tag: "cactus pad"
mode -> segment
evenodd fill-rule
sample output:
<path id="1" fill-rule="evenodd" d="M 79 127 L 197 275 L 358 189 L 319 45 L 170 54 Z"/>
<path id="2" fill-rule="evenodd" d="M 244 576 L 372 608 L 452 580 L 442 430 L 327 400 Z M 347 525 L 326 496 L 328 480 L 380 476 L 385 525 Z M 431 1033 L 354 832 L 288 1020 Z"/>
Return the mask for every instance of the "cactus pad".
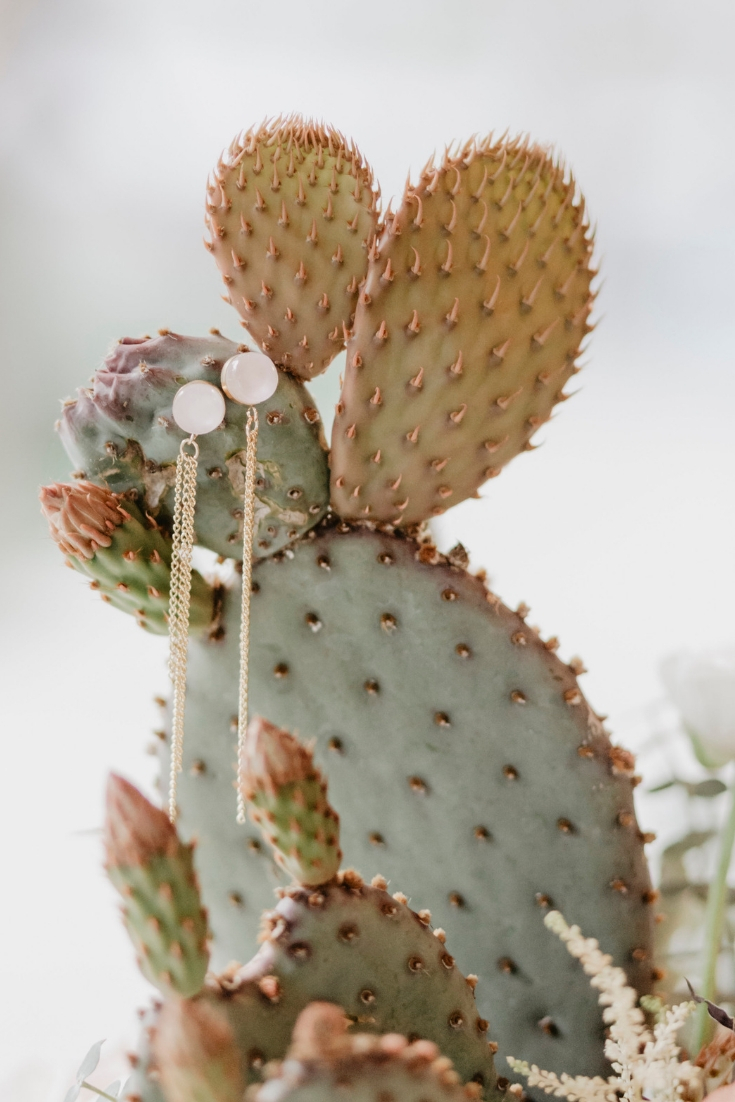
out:
<path id="1" fill-rule="evenodd" d="M 156 1061 L 160 1083 L 167 1102 L 241 1102 L 243 1089 L 239 1054 L 226 1016 L 221 1009 L 204 1000 L 177 999 L 167 1001 L 155 1027 Z"/>
<path id="2" fill-rule="evenodd" d="M 254 571 L 250 692 L 252 710 L 316 739 L 316 759 L 328 776 L 332 803 L 341 815 L 341 841 L 347 861 L 368 877 L 381 872 L 432 913 L 448 934 L 461 967 L 479 973 L 478 1004 L 500 1046 L 538 1064 L 579 1074 L 596 1074 L 606 1068 L 599 1041 L 602 1025 L 593 995 L 564 952 L 539 936 L 539 911 L 554 904 L 607 945 L 641 994 L 651 988 L 652 892 L 633 807 L 630 756 L 613 747 L 580 691 L 573 669 L 561 662 L 522 617 L 507 610 L 478 580 L 413 540 L 341 525 L 296 545 L 293 556 L 265 560 Z M 229 726 L 237 710 L 238 595 L 233 591 L 226 603 L 224 640 L 213 644 L 191 641 L 188 675 L 199 688 L 188 704 L 185 767 L 179 790 L 182 830 L 197 834 L 199 870 L 214 930 L 213 953 L 221 966 L 234 957 L 245 959 L 274 874 L 258 840 L 234 823 L 235 799 L 222 800 L 234 777 L 234 739 Z"/>
<path id="3" fill-rule="evenodd" d="M 389 896 L 382 878 L 367 886 L 354 872 L 346 871 L 336 881 L 314 890 L 297 886 L 287 889 L 275 910 L 266 914 L 265 941 L 254 958 L 243 968 L 232 965 L 219 977 L 210 977 L 197 1001 L 205 1000 L 226 1013 L 243 1059 L 243 1076 L 256 1081 L 264 1063 L 285 1057 L 296 1018 L 314 999 L 328 999 L 340 1005 L 359 1032 L 402 1032 L 434 1042 L 454 1063 L 461 1078 L 478 1084 L 485 1099 L 498 1099 L 493 1057 L 497 1046 L 486 1038 L 488 1023 L 479 1016 L 473 996 L 475 977 L 465 978 L 445 948 L 443 931 L 429 931 L 427 916 L 413 913 L 401 895 Z M 158 1041 L 154 1034 L 154 1070 L 160 1059 Z"/>
<path id="4" fill-rule="evenodd" d="M 123 611 L 134 614 L 140 626 L 156 634 L 166 634 L 170 582 L 171 540 L 152 518 L 144 516 L 133 501 L 87 481 L 69 485 L 57 483 L 41 489 L 40 499 L 52 536 L 64 554 L 69 565 L 92 579 L 90 585 L 104 600 Z M 222 590 L 207 583 L 197 571 L 192 571 L 190 630 L 195 634 L 201 631 L 216 632 L 218 605 Z"/>
<path id="5" fill-rule="evenodd" d="M 441 1055 L 435 1045 L 425 1041 L 409 1042 L 397 1033 L 378 1037 L 346 1034 L 346 1020 L 338 1007 L 324 1003 L 314 1003 L 304 1010 L 297 1021 L 286 1064 L 272 1071 L 267 1083 L 256 1094 L 257 1102 L 342 1102 L 353 1097 L 363 1102 L 383 1102 L 387 1099 L 399 1099 L 403 1102 L 464 1102 L 477 1097 L 477 1086 L 472 1084 L 462 1087 L 449 1059 Z"/>
<path id="6" fill-rule="evenodd" d="M 59 426 L 60 436 L 73 462 L 94 482 L 107 484 L 113 491 L 135 491 L 142 509 L 170 527 L 173 508 L 176 459 L 184 434 L 174 423 L 171 410 L 173 399 L 181 384 L 200 378 L 218 384 L 222 365 L 239 347 L 217 334 L 202 339 L 167 333 L 154 339 L 126 339 L 117 344 L 93 378 L 92 389 L 81 389 L 76 400 L 66 403 Z M 256 486 L 256 557 L 270 554 L 300 536 L 318 521 L 328 506 L 328 478 L 327 459 L 319 415 L 302 383 L 279 371 L 279 385 L 274 395 L 259 407 L 260 426 Z M 242 499 L 244 487 L 246 406 L 227 400 L 225 421 L 220 428 L 199 438 L 198 496 L 195 525 L 199 544 L 232 558 L 242 558 Z"/>
<path id="7" fill-rule="evenodd" d="M 258 716 L 249 723 L 245 744 L 244 797 L 249 802 L 251 818 L 260 825 L 262 832 L 274 849 L 274 859 L 302 885 L 316 886 L 332 879 L 338 871 L 342 854 L 339 845 L 339 818 L 327 801 L 326 784 L 314 764 L 311 752 L 290 734 Z"/>
<path id="8" fill-rule="evenodd" d="M 113 775 L 108 783 L 105 831 L 106 866 L 109 878 L 123 897 L 123 914 L 126 926 L 137 952 L 139 967 L 148 980 L 165 992 L 193 995 L 202 987 L 208 964 L 206 912 L 202 909 L 192 858 L 192 846 L 182 843 L 165 814 L 148 802 L 136 788 L 121 778 Z"/>
<path id="9" fill-rule="evenodd" d="M 342 348 L 354 314 L 359 285 L 367 268 L 367 253 L 377 225 L 377 194 L 373 189 L 372 172 L 359 153 L 338 131 L 293 117 L 264 124 L 235 140 L 215 171 L 207 190 L 207 220 L 212 240 L 206 244 L 216 260 L 228 290 L 227 298 L 244 319 L 243 323 L 265 353 L 296 376 L 307 379 L 321 373 Z"/>
<path id="10" fill-rule="evenodd" d="M 402 202 L 372 250 L 348 348 L 345 381 L 333 428 L 332 502 L 342 516 L 405 525 L 437 515 L 471 495 L 525 447 L 563 395 L 563 385 L 573 373 L 591 306 L 591 241 L 582 201 L 576 198 L 576 184 L 545 150 L 521 141 L 470 142 L 435 165 L 429 161 L 416 184 L 408 183 Z"/>

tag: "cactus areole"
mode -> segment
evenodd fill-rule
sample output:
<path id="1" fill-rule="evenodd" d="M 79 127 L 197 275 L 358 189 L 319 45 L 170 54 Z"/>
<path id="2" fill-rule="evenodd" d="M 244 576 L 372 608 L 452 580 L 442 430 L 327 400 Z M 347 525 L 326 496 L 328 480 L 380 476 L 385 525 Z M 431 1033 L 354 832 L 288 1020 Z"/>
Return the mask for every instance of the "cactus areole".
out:
<path id="1" fill-rule="evenodd" d="M 277 368 L 277 387 L 261 408 L 256 493 L 250 675 L 251 725 L 241 794 L 252 812 L 247 826 L 235 824 L 234 762 L 238 704 L 239 558 L 242 554 L 246 411 L 226 370 L 223 422 L 201 441 L 195 522 L 197 542 L 236 567 L 217 579 L 193 573 L 185 750 L 179 793 L 181 839 L 143 806 L 138 835 L 125 825 L 138 800 L 119 779 L 110 786 L 107 861 L 143 971 L 167 997 L 162 1020 L 148 1019 L 135 1091 L 149 1100 L 235 1099 L 267 1060 L 285 1058 L 298 1015 L 313 1002 L 341 1007 L 355 1032 L 401 1033 L 404 1041 L 350 1049 L 331 1010 L 307 1017 L 376 1090 L 412 1094 L 413 1059 L 422 1099 L 473 1080 L 490 1100 L 506 1089 L 491 1065 L 493 1048 L 554 1071 L 606 1076 L 602 1021 L 594 996 L 563 950 L 544 939 L 542 916 L 554 906 L 604 944 L 641 994 L 658 976 L 652 960 L 653 893 L 633 804 L 633 759 L 611 741 L 576 682 L 582 663 L 559 661 L 556 646 L 471 574 L 463 547 L 441 555 L 423 524 L 469 496 L 524 450 L 564 395 L 590 324 L 593 241 L 583 199 L 572 176 L 549 151 L 527 141 L 488 137 L 453 146 L 409 181 L 395 209 L 382 210 L 372 171 L 356 146 L 334 129 L 293 116 L 268 122 L 237 137 L 215 167 L 206 187 L 207 243 L 248 343 L 172 333 L 122 339 L 78 396 L 65 402 L 58 428 L 75 468 L 75 483 L 44 488 L 41 501 L 58 547 L 101 597 L 158 634 L 167 632 L 176 455 L 184 437 L 171 412 L 181 386 L 199 379 L 221 387 L 223 366 L 256 349 Z M 294 1040 L 305 1070 L 262 1088 L 262 1102 L 340 1083 L 331 1055 L 316 1052 L 311 1063 Z M 307 385 L 340 351 L 346 358 L 330 449 Z M 251 960 L 265 908 L 265 942 L 248 965 L 205 979 L 206 967 Z M 165 703 L 159 756 L 165 776 L 169 754 Z M 436 1045 L 441 1054 L 413 1052 L 416 1037 Z M 339 871 L 342 850 L 348 863 L 373 882 Z"/>

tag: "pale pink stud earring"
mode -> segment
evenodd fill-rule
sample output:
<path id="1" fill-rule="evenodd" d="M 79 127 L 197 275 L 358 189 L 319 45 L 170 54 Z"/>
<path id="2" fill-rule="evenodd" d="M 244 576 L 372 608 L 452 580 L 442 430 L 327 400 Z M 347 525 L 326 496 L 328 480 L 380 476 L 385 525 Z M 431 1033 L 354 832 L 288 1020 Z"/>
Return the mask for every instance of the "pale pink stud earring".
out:
<path id="1" fill-rule="evenodd" d="M 248 406 L 246 430 L 246 461 L 244 498 L 242 594 L 240 638 L 240 665 L 237 754 L 237 822 L 243 824 L 246 820 L 244 796 L 244 748 L 248 716 L 250 614 L 250 601 L 252 585 L 252 553 L 254 533 L 255 480 L 258 431 L 258 416 L 255 406 L 265 401 L 275 393 L 278 385 L 278 371 L 272 361 L 261 352 L 242 352 L 228 359 L 222 369 L 221 378 L 222 388 L 231 400 Z"/>
<path id="2" fill-rule="evenodd" d="M 226 407 L 224 397 L 218 388 L 203 380 L 194 380 L 182 386 L 175 395 L 172 407 L 173 418 L 179 428 L 190 435 L 181 442 L 177 460 L 168 622 L 169 630 L 169 671 L 173 687 L 169 798 L 169 818 L 174 824 L 177 816 L 177 778 L 182 769 L 189 623 L 197 465 L 199 450 L 195 437 L 215 430 L 223 421 Z"/>

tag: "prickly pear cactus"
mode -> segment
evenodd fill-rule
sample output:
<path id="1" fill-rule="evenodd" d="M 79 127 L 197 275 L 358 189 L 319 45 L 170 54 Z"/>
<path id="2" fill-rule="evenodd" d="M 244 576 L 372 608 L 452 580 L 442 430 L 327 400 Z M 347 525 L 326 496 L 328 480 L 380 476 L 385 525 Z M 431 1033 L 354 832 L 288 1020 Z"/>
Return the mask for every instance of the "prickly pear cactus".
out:
<path id="1" fill-rule="evenodd" d="M 243 1082 L 240 1066 L 240 1057 L 232 1030 L 225 1015 L 221 1010 L 202 1000 L 175 1000 L 168 1003 L 154 1028 L 158 1077 L 167 1102 L 242 1102 Z M 142 1088 L 151 1091 L 151 1084 L 145 1084 Z"/>
<path id="2" fill-rule="evenodd" d="M 340 523 L 255 568 L 252 612 L 251 702 L 254 711 L 316 739 L 316 757 L 329 779 L 332 802 L 343 818 L 341 841 L 346 861 L 368 877 L 381 872 L 446 929 L 460 966 L 479 974 L 478 1005 L 503 1050 L 512 1044 L 588 1075 L 600 1068 L 600 1019 L 586 981 L 569 966 L 568 955 L 539 936 L 544 909 L 555 905 L 597 930 L 640 991 L 649 989 L 654 975 L 651 959 L 652 892 L 633 806 L 632 758 L 612 745 L 580 691 L 574 670 L 555 657 L 554 647 L 461 567 L 451 565 L 427 543 Z M 180 802 L 182 828 L 198 837 L 202 883 L 214 930 L 213 955 L 219 965 L 244 954 L 276 873 L 258 838 L 234 823 L 232 724 L 237 708 L 237 594 L 227 596 L 221 642 L 190 644 L 191 683 L 207 688 L 190 698 Z M 166 747 L 162 744 L 162 774 L 166 776 Z"/>
<path id="3" fill-rule="evenodd" d="M 183 434 L 172 419 L 172 400 L 182 384 L 200 378 L 217 384 L 224 362 L 241 348 L 214 331 L 208 338 L 191 338 L 165 331 L 156 338 L 125 338 L 117 344 L 94 375 L 91 388 L 84 388 L 64 406 L 58 428 L 63 444 L 82 476 L 116 491 L 134 493 L 141 508 L 169 529 L 172 522 L 176 460 Z M 260 430 L 258 448 L 255 557 L 270 554 L 301 536 L 326 513 L 329 495 L 327 457 L 320 417 L 305 386 L 281 370 L 277 392 L 260 407 Z M 196 529 L 198 543 L 224 556 L 242 558 L 242 499 L 244 487 L 246 407 L 227 399 L 225 420 L 218 430 L 200 437 Z"/>
<path id="4" fill-rule="evenodd" d="M 261 717 L 254 717 L 248 728 L 244 750 L 243 796 L 250 803 L 252 819 L 260 825 L 262 833 L 272 847 L 276 862 L 302 886 L 315 886 L 330 881 L 338 872 L 342 855 L 339 843 L 339 818 L 327 801 L 327 785 L 320 772 L 314 767 L 312 752 L 289 733 L 281 730 Z"/>
<path id="5" fill-rule="evenodd" d="M 228 291 L 228 299 L 244 319 L 243 324 L 266 354 L 297 377 L 309 379 L 323 371 L 342 348 L 349 334 L 369 247 L 377 230 L 378 214 L 372 172 L 355 146 L 334 129 L 293 118 L 264 124 L 234 140 L 226 156 L 220 160 L 207 188 L 207 220 L 212 238 L 206 245 L 214 255 Z"/>
<path id="6" fill-rule="evenodd" d="M 386 880 L 378 875 L 370 886 L 351 869 L 340 873 L 325 864 L 322 881 L 315 881 L 313 861 L 302 865 L 311 884 L 296 883 L 283 891 L 276 909 L 263 914 L 262 948 L 244 968 L 232 963 L 221 976 L 205 978 L 200 968 L 184 992 L 179 982 L 174 990 L 207 1001 L 222 1020 L 228 1021 L 241 1056 L 244 1079 L 256 1078 L 262 1065 L 285 1055 L 297 1016 L 313 1000 L 326 997 L 340 1005 L 359 1031 L 406 1031 L 434 1042 L 453 1060 L 463 1080 L 476 1083 L 487 1100 L 499 1098 L 493 1059 L 497 1044 L 487 1039 L 488 1022 L 478 1015 L 474 997 L 476 977 L 464 977 L 445 947 L 446 935 L 439 929 L 431 931 L 429 912 L 413 913 L 402 894 L 388 895 Z M 286 807 L 300 790 L 307 804 L 314 771 L 310 753 L 286 732 L 256 720 L 252 731 L 250 765 L 258 757 L 267 764 L 259 779 L 266 781 L 275 802 Z M 136 840 L 136 857 L 143 840 L 165 834 L 167 850 L 175 854 L 185 849 L 177 840 L 173 826 L 135 790 L 114 778 L 108 793 L 108 852 L 127 854 L 131 834 Z M 162 1072 L 156 1054 L 191 1023 L 176 999 L 172 1012 L 167 1006 L 152 1028 L 153 1060 L 146 1069 L 149 1083 Z M 160 931 L 160 900 L 150 891 L 142 895 L 133 918 L 126 912 L 126 924 L 134 942 L 139 949 L 142 929 L 149 935 L 144 947 L 149 950 L 151 924 L 156 938 Z M 171 960 L 171 938 L 180 947 L 192 912 L 200 904 L 193 886 L 194 899 L 181 909 L 178 926 L 166 931 L 165 960 Z M 302 832 L 314 848 L 323 836 L 322 822 L 304 817 Z M 144 844 L 145 853 L 135 866 L 151 876 L 150 846 Z M 288 855 L 290 843 L 282 834 L 273 837 L 278 853 Z M 114 882 L 121 887 L 117 857 L 107 864 Z M 168 969 L 162 984 L 160 967 L 153 974 L 160 987 L 173 986 Z M 150 976 L 150 950 L 138 958 L 144 973 Z M 325 811 L 330 811 L 324 787 L 318 795 Z M 170 865 L 163 871 L 166 884 L 172 881 Z M 293 780 L 306 763 L 308 776 Z M 333 826 L 339 821 L 333 810 L 328 818 Z M 251 808 L 262 819 L 256 801 Z"/>
<path id="7" fill-rule="evenodd" d="M 257 1092 L 257 1102 L 332 1102 L 353 1096 L 372 1102 L 381 1102 L 388 1097 L 404 1099 L 409 1102 L 461 1102 L 478 1097 L 476 1084 L 459 1085 L 459 1077 L 448 1059 L 429 1041 L 410 1041 L 396 1033 L 378 1038 L 347 1035 L 347 1021 L 338 1007 L 327 1003 L 313 1003 L 302 1012 L 294 1028 L 293 1041 L 285 1063 L 274 1069 L 267 1083 Z"/>
<path id="8" fill-rule="evenodd" d="M 437 515 L 471 495 L 529 443 L 531 437 L 564 397 L 563 386 L 572 374 L 591 307 L 591 245 L 582 202 L 575 202 L 576 185 L 543 149 L 527 143 L 485 140 L 447 153 L 437 166 L 431 160 L 415 184 L 409 182 L 398 210 L 385 223 L 373 247 L 347 350 L 347 372 L 332 435 L 332 500 L 340 515 L 406 525 Z"/>
<path id="9" fill-rule="evenodd" d="M 144 975 L 162 991 L 191 996 L 201 989 L 209 962 L 207 920 L 200 899 L 191 846 L 181 842 L 164 812 L 151 806 L 133 785 L 117 776 L 112 776 L 108 784 L 105 832 L 106 869 L 111 881 L 123 897 L 123 918 L 136 950 L 139 965 Z"/>
<path id="10" fill-rule="evenodd" d="M 424 1040 L 410 1042 L 398 1033 L 376 1037 L 347 1034 L 348 1021 L 340 1008 L 332 1003 L 314 1002 L 302 1012 L 296 1023 L 286 1061 L 271 1065 L 268 1081 L 252 1097 L 257 1102 L 341 1102 L 353 1096 L 367 1102 L 383 1102 L 387 1098 L 398 1098 L 413 1102 L 466 1102 L 479 1096 L 478 1084 L 459 1085 L 459 1077 L 448 1058 L 441 1055 L 435 1045 Z M 233 1102 L 241 1098 L 244 1078 L 240 1070 L 237 1045 L 224 1015 L 202 1002 L 178 1002 L 165 1008 L 156 1036 L 156 1058 L 162 1084 L 169 1102 Z"/>
<path id="11" fill-rule="evenodd" d="M 152 517 L 142 513 L 133 499 L 83 480 L 72 485 L 56 484 L 42 489 L 40 497 L 42 509 L 57 543 L 66 556 L 67 564 L 91 579 L 90 587 L 112 606 L 134 615 L 141 626 L 156 634 L 166 633 L 171 571 L 171 539 Z M 222 588 L 207 583 L 198 571 L 192 571 L 190 627 L 193 634 L 203 631 L 216 635 Z"/>
<path id="12" fill-rule="evenodd" d="M 249 335 L 279 366 L 280 388 L 262 409 L 250 675 L 252 709 L 316 741 L 316 757 L 338 812 L 349 815 L 341 840 L 346 860 L 368 877 L 382 872 L 420 905 L 430 905 L 453 943 L 459 966 L 479 973 L 478 1008 L 503 1048 L 552 1070 L 591 1075 L 605 1072 L 598 1007 L 561 948 L 549 947 L 539 932 L 540 912 L 553 904 L 607 945 L 641 993 L 657 976 L 651 960 L 652 893 L 632 801 L 632 758 L 613 745 L 553 645 L 467 573 L 463 548 L 441 557 L 418 524 L 468 496 L 522 450 L 561 399 L 589 326 L 592 234 L 575 184 L 548 152 L 520 141 L 472 141 L 451 152 L 409 184 L 396 213 L 379 214 L 372 174 L 355 149 L 332 131 L 288 118 L 249 132 L 224 155 L 206 189 L 211 250 Z M 259 913 L 282 874 L 252 830 L 234 824 L 234 722 L 237 710 L 239 594 L 203 582 L 190 647 L 185 767 L 179 798 L 182 828 L 200 839 L 196 860 L 214 935 L 211 952 L 217 965 L 251 955 Z M 173 466 L 182 435 L 170 421 L 176 387 L 195 377 L 217 382 L 221 363 L 238 347 L 218 335 L 201 340 L 166 333 L 155 340 L 123 341 L 62 416 L 61 434 L 76 466 L 104 490 L 136 498 L 142 516 L 166 530 L 171 524 Z M 228 401 L 225 428 L 202 438 L 196 523 L 199 542 L 223 555 L 240 555 L 244 409 Z M 344 344 L 348 362 L 328 460 L 322 444 L 318 415 L 298 378 L 316 375 Z M 141 581 L 112 539 L 81 558 L 95 579 L 110 578 L 119 594 Z M 138 602 L 151 626 L 165 624 L 165 613 Z M 64 524 L 51 523 L 64 551 Z"/>

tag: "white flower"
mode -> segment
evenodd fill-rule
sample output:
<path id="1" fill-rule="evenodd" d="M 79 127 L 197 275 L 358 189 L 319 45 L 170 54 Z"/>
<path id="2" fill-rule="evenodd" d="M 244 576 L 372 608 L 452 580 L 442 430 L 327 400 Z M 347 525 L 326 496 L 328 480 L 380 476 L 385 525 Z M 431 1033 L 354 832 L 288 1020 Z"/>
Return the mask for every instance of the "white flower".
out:
<path id="1" fill-rule="evenodd" d="M 718 766 L 735 759 L 735 647 L 719 650 L 683 653 L 670 656 L 661 664 L 661 677 L 673 702 L 680 712 L 685 726 L 703 763 L 710 766 Z"/>
<path id="2" fill-rule="evenodd" d="M 599 992 L 598 998 L 609 1033 L 604 1050 L 615 1074 L 606 1079 L 552 1073 L 508 1055 L 507 1062 L 513 1071 L 527 1078 L 530 1087 L 538 1086 L 548 1094 L 574 1102 L 702 1102 L 704 1091 L 704 1071 L 687 1061 L 680 1061 L 677 1034 L 696 1004 L 689 1002 L 662 1009 L 653 1031 L 648 1028 L 635 991 L 628 986 L 625 972 L 612 964 L 612 958 L 601 951 L 595 939 L 583 937 L 578 926 L 569 926 L 559 912 L 551 911 L 544 918 L 544 924 L 561 938 L 570 954 L 579 960 L 593 987 Z"/>

